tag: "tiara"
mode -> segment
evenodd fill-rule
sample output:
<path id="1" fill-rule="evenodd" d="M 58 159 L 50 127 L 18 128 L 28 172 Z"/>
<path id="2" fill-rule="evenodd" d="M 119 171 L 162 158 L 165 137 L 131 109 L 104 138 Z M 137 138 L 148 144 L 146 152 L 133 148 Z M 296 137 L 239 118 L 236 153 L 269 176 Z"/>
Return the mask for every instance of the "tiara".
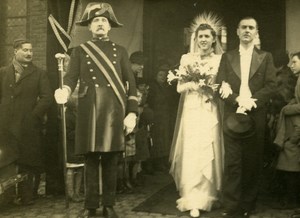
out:
<path id="1" fill-rule="evenodd" d="M 195 17 L 190 27 L 191 32 L 194 33 L 198 27 L 202 24 L 206 24 L 212 27 L 212 28 L 216 33 L 217 35 L 220 31 L 220 29 L 223 24 L 222 19 L 217 15 L 211 12 L 208 13 L 206 12 L 203 13 Z"/>

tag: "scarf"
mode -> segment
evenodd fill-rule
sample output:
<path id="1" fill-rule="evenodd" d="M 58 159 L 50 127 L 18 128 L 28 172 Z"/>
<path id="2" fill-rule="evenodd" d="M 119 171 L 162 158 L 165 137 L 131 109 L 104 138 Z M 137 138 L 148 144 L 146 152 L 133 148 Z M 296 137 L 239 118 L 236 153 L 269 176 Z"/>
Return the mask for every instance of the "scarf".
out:
<path id="1" fill-rule="evenodd" d="M 15 58 L 14 56 L 12 63 L 14 67 L 15 71 L 15 81 L 18 82 L 18 80 L 19 80 L 21 76 L 24 71 L 24 68 Z"/>

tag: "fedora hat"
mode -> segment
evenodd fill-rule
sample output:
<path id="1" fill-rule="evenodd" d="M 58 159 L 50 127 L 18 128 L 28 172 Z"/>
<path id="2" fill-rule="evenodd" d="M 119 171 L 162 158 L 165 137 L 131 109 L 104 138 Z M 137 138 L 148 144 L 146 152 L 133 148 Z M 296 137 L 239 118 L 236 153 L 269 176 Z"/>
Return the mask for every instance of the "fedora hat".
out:
<path id="1" fill-rule="evenodd" d="M 92 19 L 96 17 L 102 16 L 107 18 L 109 21 L 111 25 L 111 27 L 121 27 L 124 25 L 120 23 L 119 23 L 116 17 L 110 4 L 106 3 L 105 3 L 92 2 L 87 5 L 85 10 L 80 20 L 81 21 L 79 21 L 75 23 L 81 26 L 87 26 Z"/>
<path id="2" fill-rule="evenodd" d="M 224 134 L 225 134 L 233 138 L 243 139 L 254 135 L 255 133 L 255 122 L 251 116 L 239 113 L 232 113 L 225 119 L 223 128 Z"/>

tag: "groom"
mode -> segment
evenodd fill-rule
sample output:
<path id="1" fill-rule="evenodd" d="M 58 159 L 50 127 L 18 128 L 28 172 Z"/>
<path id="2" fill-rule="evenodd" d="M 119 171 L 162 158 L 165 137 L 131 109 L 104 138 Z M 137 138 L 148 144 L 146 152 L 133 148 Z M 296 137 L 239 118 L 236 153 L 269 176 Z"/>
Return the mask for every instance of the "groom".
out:
<path id="1" fill-rule="evenodd" d="M 230 114 L 237 112 L 246 114 L 254 120 L 255 124 L 254 134 L 241 138 L 236 137 L 224 131 L 225 160 L 223 189 L 224 205 L 225 210 L 222 214 L 223 217 L 249 217 L 249 213 L 255 209 L 255 205 L 258 192 L 259 180 L 259 173 L 262 167 L 265 131 L 267 104 L 273 92 L 275 85 L 275 68 L 273 64 L 272 56 L 270 53 L 257 49 L 254 45 L 254 40 L 258 35 L 258 25 L 256 20 L 251 17 L 246 17 L 239 21 L 237 29 L 237 34 L 240 40 L 239 48 L 228 52 L 223 55 L 220 65 L 217 81 L 220 85 L 224 81 L 230 85 L 232 91 L 225 93 L 220 92 L 222 97 L 227 97 L 224 101 L 224 122 Z"/>

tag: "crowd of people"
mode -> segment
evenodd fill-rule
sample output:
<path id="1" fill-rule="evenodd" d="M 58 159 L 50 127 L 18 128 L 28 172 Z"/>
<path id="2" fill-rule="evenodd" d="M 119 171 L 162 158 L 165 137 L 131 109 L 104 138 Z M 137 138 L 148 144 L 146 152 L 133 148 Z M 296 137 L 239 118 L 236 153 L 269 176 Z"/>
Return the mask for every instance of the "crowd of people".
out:
<path id="1" fill-rule="evenodd" d="M 189 211 L 191 217 L 200 217 L 202 211 L 211 211 L 217 204 L 223 207 L 222 217 L 233 218 L 248 217 L 255 211 L 264 161 L 264 151 L 267 136 L 276 149 L 278 155 L 274 165 L 279 177 L 282 192 L 276 207 L 283 209 L 300 207 L 300 148 L 299 94 L 300 52 L 292 54 L 289 66 L 285 63 L 279 69 L 274 66 L 272 54 L 255 47 L 259 29 L 257 21 L 252 17 L 241 18 L 237 26 L 238 48 L 224 53 L 218 37 L 219 30 L 223 24 L 220 18 L 203 13 L 195 19 L 191 28 L 190 52 L 182 56 L 179 67 L 174 74 L 170 71 L 172 67 L 164 63 L 158 66 L 152 81 L 146 81 L 143 72 L 145 58 L 142 51 L 135 51 L 129 57 L 125 48 L 111 41 L 108 34 L 111 29 L 124 26 L 117 19 L 111 6 L 107 3 L 90 2 L 77 25 L 86 26 L 91 33 L 92 39 L 73 49 L 68 60 L 62 88 L 52 90 L 46 73 L 32 63 L 33 49 L 30 41 L 21 38 L 14 42 L 14 57 L 10 66 L 0 68 L 0 129 L 1 143 L 16 148 L 15 159 L 20 173 L 27 173 L 27 179 L 19 183 L 18 199 L 15 203 L 25 205 L 33 204 L 36 196 L 43 165 L 41 158 L 44 151 L 41 142 L 43 135 L 42 126 L 46 121 L 46 111 L 55 100 L 58 105 L 65 105 L 67 142 L 66 179 L 67 198 L 73 202 L 84 202 L 84 206 L 78 217 L 94 217 L 100 205 L 100 194 L 104 217 L 118 218 L 114 209 L 116 194 L 130 194 L 138 187 L 144 185 L 144 174 L 152 175 L 156 172 L 172 174 L 180 197 L 176 202 L 179 211 Z"/>

